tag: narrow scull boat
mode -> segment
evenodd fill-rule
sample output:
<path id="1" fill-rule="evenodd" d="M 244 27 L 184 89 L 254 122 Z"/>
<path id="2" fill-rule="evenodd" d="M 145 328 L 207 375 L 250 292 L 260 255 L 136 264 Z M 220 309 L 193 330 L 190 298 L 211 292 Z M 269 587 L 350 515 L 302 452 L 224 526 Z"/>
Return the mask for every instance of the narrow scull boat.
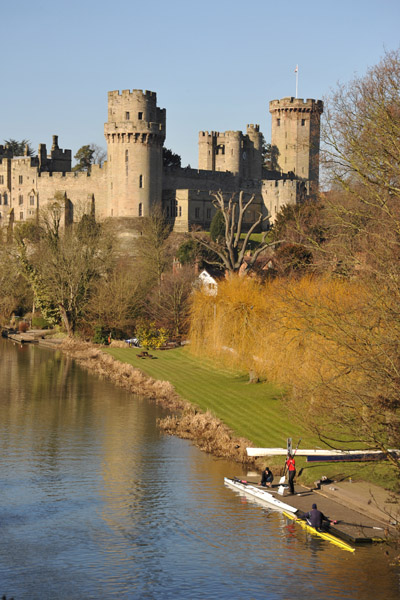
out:
<path id="1" fill-rule="evenodd" d="M 344 541 L 338 538 L 332 534 L 328 532 L 316 530 L 316 529 L 308 524 L 305 520 L 299 519 L 292 513 L 283 511 L 284 516 L 294 521 L 298 524 L 304 529 L 312 534 L 316 535 L 334 544 L 343 549 L 352 552 L 356 550 Z"/>
<path id="2" fill-rule="evenodd" d="M 270 506 L 281 511 L 286 511 L 293 514 L 297 512 L 297 508 L 291 506 L 281 501 L 265 490 L 237 478 L 232 478 L 224 477 L 224 483 L 230 487 Z"/>

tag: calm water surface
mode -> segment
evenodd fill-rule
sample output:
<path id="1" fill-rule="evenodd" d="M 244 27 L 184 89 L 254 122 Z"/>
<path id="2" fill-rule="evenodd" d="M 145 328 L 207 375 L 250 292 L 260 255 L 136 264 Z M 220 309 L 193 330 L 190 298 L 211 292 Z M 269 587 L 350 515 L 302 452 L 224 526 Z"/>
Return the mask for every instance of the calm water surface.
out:
<path id="1" fill-rule="evenodd" d="M 55 352 L 33 347 L 19 347 L 0 339 L 0 446 L 1 450 L 0 501 L 0 593 L 16 599 L 265 599 L 399 599 L 399 571 L 389 567 L 380 547 L 359 548 L 353 555 L 307 534 L 286 521 L 280 514 L 254 505 L 223 485 L 223 476 L 244 475 L 237 465 L 215 459 L 199 451 L 188 442 L 162 435 L 156 428 L 156 418 L 162 415 L 162 409 L 124 392 L 82 370 L 72 361 Z"/>

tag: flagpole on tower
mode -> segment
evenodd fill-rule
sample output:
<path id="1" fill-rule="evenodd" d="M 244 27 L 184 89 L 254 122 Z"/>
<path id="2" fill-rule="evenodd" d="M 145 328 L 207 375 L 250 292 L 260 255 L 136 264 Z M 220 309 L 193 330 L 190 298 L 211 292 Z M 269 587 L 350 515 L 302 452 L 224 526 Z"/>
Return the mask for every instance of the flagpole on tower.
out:
<path id="1" fill-rule="evenodd" d="M 298 66 L 297 64 L 295 69 L 296 81 L 296 93 L 295 97 L 297 100 L 298 96 Z"/>

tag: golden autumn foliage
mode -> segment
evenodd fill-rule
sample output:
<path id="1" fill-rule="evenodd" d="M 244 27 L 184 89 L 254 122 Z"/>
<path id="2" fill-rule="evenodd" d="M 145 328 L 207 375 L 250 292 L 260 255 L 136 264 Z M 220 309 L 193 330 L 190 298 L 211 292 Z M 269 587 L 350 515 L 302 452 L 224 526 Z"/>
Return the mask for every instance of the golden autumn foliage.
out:
<path id="1" fill-rule="evenodd" d="M 385 320 L 391 296 L 383 291 L 380 300 L 361 281 L 319 277 L 313 276 L 300 279 L 277 279 L 261 284 L 250 278 L 231 277 L 219 284 L 217 296 L 209 296 L 198 291 L 193 299 L 190 337 L 192 350 L 196 353 L 214 357 L 223 363 L 240 369 L 256 373 L 258 377 L 277 383 L 287 389 L 289 406 L 321 439 L 339 447 L 360 446 L 385 450 L 395 447 L 399 442 L 399 405 L 400 379 L 398 375 L 398 332 L 389 318 Z"/>

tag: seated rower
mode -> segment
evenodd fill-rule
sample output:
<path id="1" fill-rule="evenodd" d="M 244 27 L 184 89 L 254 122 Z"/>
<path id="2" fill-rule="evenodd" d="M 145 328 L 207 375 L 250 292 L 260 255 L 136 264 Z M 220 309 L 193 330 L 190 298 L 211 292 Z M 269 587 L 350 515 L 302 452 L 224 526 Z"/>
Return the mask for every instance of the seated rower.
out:
<path id="1" fill-rule="evenodd" d="M 323 521 L 327 522 L 327 528 L 329 528 L 330 520 L 329 518 L 325 516 L 322 512 L 317 509 L 317 505 L 314 503 L 311 510 L 305 514 L 303 518 L 306 520 L 309 525 L 313 527 L 317 530 L 322 530 Z"/>
<path id="2" fill-rule="evenodd" d="M 274 477 L 272 473 L 269 468 L 270 467 L 266 467 L 264 471 L 262 473 L 262 478 L 260 484 L 261 485 L 265 487 L 271 487 Z"/>

